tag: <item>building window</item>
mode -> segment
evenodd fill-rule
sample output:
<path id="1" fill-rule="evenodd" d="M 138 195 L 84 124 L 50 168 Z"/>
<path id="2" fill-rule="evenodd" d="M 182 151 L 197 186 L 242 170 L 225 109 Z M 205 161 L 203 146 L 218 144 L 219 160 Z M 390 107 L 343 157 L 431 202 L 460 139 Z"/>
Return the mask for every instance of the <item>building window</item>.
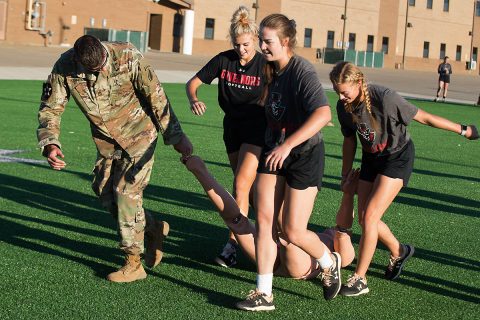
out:
<path id="1" fill-rule="evenodd" d="M 355 48 L 356 34 L 354 33 L 349 33 L 349 41 L 348 39 L 349 43 L 348 48 L 350 50 L 355 50 Z"/>
<path id="2" fill-rule="evenodd" d="M 207 39 L 213 39 L 214 37 L 214 31 L 215 19 L 210 18 L 206 18 L 205 29 L 205 33 L 204 38 Z"/>
<path id="3" fill-rule="evenodd" d="M 444 0 L 443 11 L 445 12 L 449 12 L 449 0 Z"/>
<path id="4" fill-rule="evenodd" d="M 304 47 L 309 48 L 311 48 L 312 38 L 312 29 L 310 28 L 305 28 L 304 45 Z"/>
<path id="5" fill-rule="evenodd" d="M 476 62 L 477 62 L 478 56 L 478 49 L 477 47 L 473 47 L 472 54 L 472 60 Z"/>
<path id="6" fill-rule="evenodd" d="M 366 51 L 371 52 L 375 51 L 374 50 L 373 48 L 374 46 L 374 36 L 372 35 L 368 35 L 367 38 L 367 47 Z"/>
<path id="7" fill-rule="evenodd" d="M 446 55 L 446 45 L 445 43 L 441 43 L 440 48 L 440 59 L 444 59 Z"/>
<path id="8" fill-rule="evenodd" d="M 327 40 L 326 47 L 329 48 L 334 48 L 334 36 L 335 32 L 333 31 L 327 31 Z"/>
<path id="9" fill-rule="evenodd" d="M 432 9 L 433 7 L 433 0 L 427 0 L 427 4 L 426 5 L 427 9 Z"/>
<path id="10" fill-rule="evenodd" d="M 476 1 L 475 6 L 475 14 L 476 16 L 480 16 L 480 1 Z"/>
<path id="11" fill-rule="evenodd" d="M 424 43 L 423 50 L 423 58 L 428 58 L 429 56 L 429 42 L 425 41 Z"/>
<path id="12" fill-rule="evenodd" d="M 383 37 L 382 40 L 382 51 L 384 54 L 388 54 L 389 40 L 389 38 L 387 37 Z"/>
<path id="13" fill-rule="evenodd" d="M 456 61 L 461 61 L 462 47 L 463 46 L 457 45 L 456 50 Z"/>
<path id="14" fill-rule="evenodd" d="M 415 0 L 408 0 L 409 7 L 410 6 L 415 6 Z"/>

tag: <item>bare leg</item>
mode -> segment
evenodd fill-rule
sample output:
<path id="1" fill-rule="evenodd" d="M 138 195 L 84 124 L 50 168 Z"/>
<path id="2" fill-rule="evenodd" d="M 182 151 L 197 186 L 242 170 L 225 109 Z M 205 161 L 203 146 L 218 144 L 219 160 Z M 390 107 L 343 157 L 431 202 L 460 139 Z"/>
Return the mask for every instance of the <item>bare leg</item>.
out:
<path id="1" fill-rule="evenodd" d="M 288 241 L 294 244 L 302 249 L 314 258 L 317 259 L 321 258 L 326 250 L 329 251 L 319 238 L 315 233 L 307 229 L 308 221 L 312 212 L 314 202 L 317 192 L 318 192 L 317 187 L 310 187 L 304 190 L 293 189 L 286 184 L 285 199 L 285 206 L 283 212 L 283 224 L 282 229 Z"/>
<path id="2" fill-rule="evenodd" d="M 440 96 L 440 93 L 444 86 L 444 82 L 443 81 L 439 81 L 438 86 L 437 92 L 436 95 L 437 100 Z"/>
<path id="3" fill-rule="evenodd" d="M 444 83 L 443 94 L 443 95 L 444 100 L 447 96 L 448 89 L 449 83 Z"/>
<path id="4" fill-rule="evenodd" d="M 277 231 L 276 224 L 277 218 L 283 203 L 285 184 L 285 177 L 268 174 L 258 174 L 257 191 L 256 193 L 255 206 L 257 210 L 257 237 L 256 246 L 257 268 L 257 274 L 262 275 L 273 273 L 274 266 L 277 254 L 277 246 L 275 240 Z"/>
<path id="5" fill-rule="evenodd" d="M 400 179 L 393 179 L 382 175 L 378 175 L 372 187 L 371 183 L 360 180 L 359 185 L 359 211 L 362 214 L 359 214 L 362 227 L 362 235 L 360 243 L 358 262 L 356 270 L 356 274 L 364 278 L 374 254 L 380 233 L 382 234 L 381 238 L 386 244 L 391 246 L 396 243 L 399 243 L 384 223 L 380 220 L 385 212 L 392 202 L 402 187 L 404 182 Z M 366 193 L 362 186 L 365 185 L 367 190 L 371 185 L 371 192 Z M 395 248 L 388 248 L 391 250 Z"/>
<path id="6" fill-rule="evenodd" d="M 235 177 L 234 180 L 233 195 L 238 206 L 242 214 L 247 217 L 248 215 L 251 189 L 256 177 L 256 171 L 258 164 L 261 147 L 249 144 L 242 144 L 239 151 L 228 154 L 229 161 Z M 232 240 L 236 239 L 231 231 L 229 237 Z"/>
<path id="7" fill-rule="evenodd" d="M 253 261 L 255 261 L 255 249 L 254 238 L 256 233 L 254 225 L 242 214 L 237 204 L 233 198 L 213 177 L 208 171 L 203 161 L 198 156 L 192 156 L 186 160 L 187 169 L 193 173 L 204 189 L 207 195 L 215 206 L 228 227 L 235 235 L 236 239 L 244 252 Z"/>

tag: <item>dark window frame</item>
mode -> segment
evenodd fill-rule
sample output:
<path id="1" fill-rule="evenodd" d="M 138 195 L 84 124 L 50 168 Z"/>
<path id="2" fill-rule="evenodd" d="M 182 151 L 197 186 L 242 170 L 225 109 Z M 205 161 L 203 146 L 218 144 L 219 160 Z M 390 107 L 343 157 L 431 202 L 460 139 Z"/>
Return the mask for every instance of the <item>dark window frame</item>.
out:
<path id="1" fill-rule="evenodd" d="M 215 26 L 215 19 L 213 18 L 206 18 L 205 23 L 205 28 L 204 39 L 211 40 L 215 39 L 214 38 Z"/>
<path id="2" fill-rule="evenodd" d="M 310 48 L 312 47 L 313 29 L 311 28 L 305 28 L 304 39 L 304 47 L 306 48 Z M 309 31 L 309 35 L 307 37 L 307 31 Z M 307 40 L 308 38 L 308 42 Z"/>

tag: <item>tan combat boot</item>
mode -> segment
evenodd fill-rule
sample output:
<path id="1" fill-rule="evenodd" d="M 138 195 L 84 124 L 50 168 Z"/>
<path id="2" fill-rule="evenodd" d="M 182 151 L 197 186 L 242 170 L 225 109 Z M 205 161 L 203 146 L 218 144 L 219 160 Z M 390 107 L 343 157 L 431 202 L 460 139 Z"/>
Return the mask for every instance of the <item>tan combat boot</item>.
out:
<path id="1" fill-rule="evenodd" d="M 133 255 L 127 254 L 125 257 L 125 265 L 115 272 L 111 273 L 107 276 L 107 280 L 114 282 L 130 282 L 138 280 L 145 279 L 147 275 L 141 263 L 140 259 L 140 255 Z"/>
<path id="2" fill-rule="evenodd" d="M 163 256 L 163 244 L 165 239 L 169 232 L 169 224 L 164 221 L 155 221 L 152 226 L 147 229 L 145 233 L 145 264 L 150 268 L 156 267 L 161 261 Z"/>

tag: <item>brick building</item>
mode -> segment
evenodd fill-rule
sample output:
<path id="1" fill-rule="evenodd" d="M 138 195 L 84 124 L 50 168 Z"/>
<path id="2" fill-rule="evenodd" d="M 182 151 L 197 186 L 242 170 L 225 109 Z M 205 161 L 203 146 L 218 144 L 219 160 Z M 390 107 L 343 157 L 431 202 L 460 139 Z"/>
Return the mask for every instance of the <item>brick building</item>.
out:
<path id="1" fill-rule="evenodd" d="M 433 70 L 445 55 L 449 56 L 455 73 L 465 72 L 474 73 L 479 71 L 466 70 L 467 64 L 476 67 L 480 42 L 480 1 L 470 0 L 248 0 L 89 0 L 0 0 L 0 43 L 31 45 L 71 46 L 76 38 L 92 30 L 112 40 L 128 40 L 147 49 L 181 53 L 211 55 L 229 48 L 228 31 L 231 14 L 240 5 L 248 6 L 258 23 L 266 15 L 276 12 L 283 13 L 297 22 L 298 40 L 298 53 L 315 62 L 320 62 L 325 49 L 348 49 L 354 52 L 383 52 L 383 66 L 387 68 L 401 68 L 423 70 Z"/>

